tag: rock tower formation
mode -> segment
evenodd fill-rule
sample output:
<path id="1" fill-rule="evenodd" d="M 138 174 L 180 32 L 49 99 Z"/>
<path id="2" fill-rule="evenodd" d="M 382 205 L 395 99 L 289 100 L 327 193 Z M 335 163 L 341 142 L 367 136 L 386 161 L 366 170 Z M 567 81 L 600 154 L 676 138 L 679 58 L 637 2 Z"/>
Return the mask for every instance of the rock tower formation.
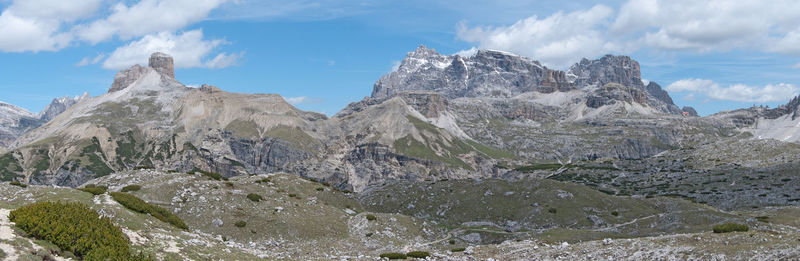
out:
<path id="1" fill-rule="evenodd" d="M 149 66 L 168 78 L 173 79 L 175 78 L 174 73 L 174 65 L 173 58 L 169 55 L 160 52 L 156 52 L 151 55 L 149 59 Z"/>
<path id="2" fill-rule="evenodd" d="M 148 69 L 137 64 L 127 69 L 121 71 L 117 73 L 109 91 L 109 93 L 118 91 L 124 89 L 146 74 Z M 174 72 L 174 64 L 173 59 L 170 55 L 159 52 L 155 52 L 150 57 L 148 66 L 166 78 L 174 80 L 175 79 Z"/>

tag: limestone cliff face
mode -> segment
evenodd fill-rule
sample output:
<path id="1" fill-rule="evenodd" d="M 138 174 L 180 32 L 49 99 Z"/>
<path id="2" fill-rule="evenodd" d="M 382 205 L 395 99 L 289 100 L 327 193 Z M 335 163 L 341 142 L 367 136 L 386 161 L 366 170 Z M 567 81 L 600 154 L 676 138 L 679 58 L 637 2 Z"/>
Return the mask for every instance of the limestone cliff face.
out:
<path id="1" fill-rule="evenodd" d="M 152 54 L 149 60 L 148 66 L 154 69 L 161 74 L 171 79 L 175 79 L 174 68 L 174 63 L 173 58 L 169 55 L 159 52 L 157 52 Z"/>

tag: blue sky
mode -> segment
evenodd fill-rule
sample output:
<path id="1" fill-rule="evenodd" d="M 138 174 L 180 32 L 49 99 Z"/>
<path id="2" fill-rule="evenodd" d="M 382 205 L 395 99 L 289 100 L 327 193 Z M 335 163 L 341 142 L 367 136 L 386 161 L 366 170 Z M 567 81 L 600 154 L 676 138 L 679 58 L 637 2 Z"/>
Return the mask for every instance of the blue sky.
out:
<path id="1" fill-rule="evenodd" d="M 87 90 L 93 97 L 106 92 L 118 70 L 136 63 L 146 63 L 146 56 L 155 49 L 171 52 L 176 59 L 176 79 L 188 85 L 212 84 L 233 92 L 281 94 L 302 109 L 334 114 L 348 104 L 369 95 L 376 80 L 387 72 L 410 51 L 423 44 L 447 55 L 474 48 L 498 49 L 518 53 L 541 61 L 550 67 L 564 69 L 582 57 L 597 58 L 607 53 L 628 55 L 641 62 L 643 79 L 657 82 L 666 88 L 679 106 L 694 106 L 702 115 L 759 104 L 775 107 L 786 102 L 800 91 L 800 5 L 794 1 L 671 1 L 641 0 L 596 2 L 576 1 L 343 1 L 149 0 L 125 1 L 103 0 L 0 0 L 0 67 L 0 100 L 38 112 L 55 97 L 80 94 Z"/>

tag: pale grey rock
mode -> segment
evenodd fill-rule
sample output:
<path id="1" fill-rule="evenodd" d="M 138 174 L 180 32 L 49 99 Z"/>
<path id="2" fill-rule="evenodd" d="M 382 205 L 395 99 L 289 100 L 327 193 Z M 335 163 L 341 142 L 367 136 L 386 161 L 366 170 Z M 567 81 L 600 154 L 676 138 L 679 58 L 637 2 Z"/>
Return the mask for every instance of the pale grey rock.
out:
<path id="1" fill-rule="evenodd" d="M 148 69 L 137 64 L 127 69 L 123 70 L 119 72 L 115 75 L 114 81 L 107 93 L 117 92 L 126 88 L 138 80 L 142 77 L 147 73 Z"/>
<path id="2" fill-rule="evenodd" d="M 87 91 L 82 95 L 73 97 L 67 96 L 56 98 L 48 105 L 47 105 L 43 111 L 39 113 L 39 118 L 46 122 L 51 120 L 60 114 L 65 111 L 70 107 L 82 101 L 90 99 L 91 97 Z"/>

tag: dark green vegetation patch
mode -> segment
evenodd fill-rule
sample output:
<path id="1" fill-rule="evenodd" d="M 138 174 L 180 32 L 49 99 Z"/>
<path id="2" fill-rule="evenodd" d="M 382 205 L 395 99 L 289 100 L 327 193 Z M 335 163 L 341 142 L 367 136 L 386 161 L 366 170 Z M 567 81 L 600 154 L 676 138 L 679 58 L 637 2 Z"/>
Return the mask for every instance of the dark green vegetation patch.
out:
<path id="1" fill-rule="evenodd" d="M 219 173 L 215 172 L 206 171 L 198 169 L 195 168 L 193 171 L 195 173 L 200 173 L 203 175 L 212 179 L 220 181 L 221 180 L 228 180 L 228 178 L 223 176 Z"/>
<path id="2" fill-rule="evenodd" d="M 8 184 L 16 186 L 23 188 L 26 188 L 27 186 L 27 184 L 22 183 L 18 181 L 13 181 Z"/>
<path id="3" fill-rule="evenodd" d="M 415 251 L 405 254 L 409 257 L 416 258 L 426 258 L 430 256 L 430 254 L 429 252 L 419 251 Z"/>
<path id="4" fill-rule="evenodd" d="M 139 185 L 127 185 L 121 189 L 121 192 L 128 192 L 137 191 L 141 190 L 141 186 Z"/>
<path id="5" fill-rule="evenodd" d="M 11 212 L 9 218 L 21 229 L 33 237 L 51 242 L 63 250 L 71 252 L 85 260 L 151 260 L 140 255 L 132 255 L 130 249 L 129 242 L 119 227 L 115 226 L 108 218 L 102 217 L 85 205 L 78 203 L 40 202 L 21 207 Z"/>
<path id="6" fill-rule="evenodd" d="M 244 221 L 237 221 L 236 223 L 235 221 L 235 226 L 241 228 L 246 226 L 248 224 Z"/>
<path id="7" fill-rule="evenodd" d="M 167 210 L 157 206 L 148 203 L 131 194 L 120 192 L 111 192 L 110 195 L 118 202 L 129 209 L 138 212 L 150 215 L 162 221 L 181 229 L 188 229 L 188 227 L 178 216 Z"/>
<path id="8" fill-rule="evenodd" d="M 713 232 L 716 233 L 720 233 L 739 232 L 747 232 L 749 229 L 747 225 L 734 223 L 724 223 L 726 224 L 717 225 L 713 227 Z"/>
<path id="9" fill-rule="evenodd" d="M 104 187 L 87 187 L 83 188 L 79 188 L 78 190 L 90 193 L 94 195 L 98 195 L 102 194 L 106 192 L 106 188 Z"/>
<path id="10" fill-rule="evenodd" d="M 253 193 L 249 193 L 247 196 L 248 199 L 254 202 L 258 202 L 262 200 L 263 199 L 260 195 Z"/>
<path id="11" fill-rule="evenodd" d="M 402 253 L 384 253 L 379 256 L 382 258 L 387 258 L 391 260 L 394 259 L 406 259 L 407 257 L 407 255 Z"/>

